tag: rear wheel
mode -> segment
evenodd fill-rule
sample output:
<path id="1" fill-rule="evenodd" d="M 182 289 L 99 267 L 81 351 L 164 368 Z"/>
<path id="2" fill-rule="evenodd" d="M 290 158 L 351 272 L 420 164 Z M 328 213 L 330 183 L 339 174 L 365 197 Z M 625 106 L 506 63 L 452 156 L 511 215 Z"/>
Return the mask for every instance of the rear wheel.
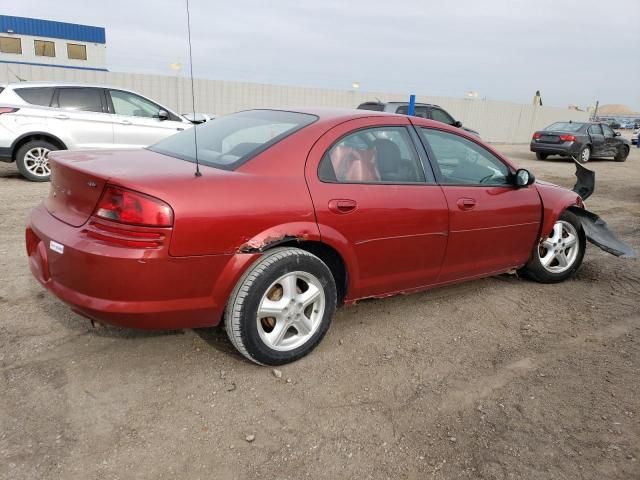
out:
<path id="1" fill-rule="evenodd" d="M 629 154 L 629 147 L 625 145 L 621 145 L 618 149 L 618 151 L 613 159 L 618 162 L 625 162 Z"/>
<path id="2" fill-rule="evenodd" d="M 591 150 L 589 146 L 584 146 L 580 151 L 576 158 L 579 163 L 584 164 L 588 162 L 590 158 L 591 152 Z"/>
<path id="3" fill-rule="evenodd" d="M 548 156 L 549 155 L 544 153 L 538 152 L 536 152 L 536 158 L 539 160 L 546 160 Z"/>
<path id="4" fill-rule="evenodd" d="M 265 253 L 238 282 L 227 304 L 225 326 L 229 338 L 240 353 L 256 363 L 268 365 L 280 365 L 294 361 L 311 352 L 323 338 L 328 329 L 335 311 L 337 299 L 335 282 L 331 272 L 324 262 L 311 253 L 295 248 L 276 248 Z"/>
<path id="5" fill-rule="evenodd" d="M 31 181 L 42 182 L 49 181 L 51 172 L 48 157 L 50 151 L 58 150 L 58 147 L 47 141 L 43 140 L 33 140 L 26 143 L 19 148 L 16 154 L 16 161 L 17 167 L 22 176 Z"/>
<path id="6" fill-rule="evenodd" d="M 565 211 L 555 223 L 549 236 L 537 245 L 530 261 L 522 270 L 525 275 L 541 283 L 557 283 L 569 278 L 581 265 L 586 247 L 586 239 L 579 219 L 571 212 Z"/>

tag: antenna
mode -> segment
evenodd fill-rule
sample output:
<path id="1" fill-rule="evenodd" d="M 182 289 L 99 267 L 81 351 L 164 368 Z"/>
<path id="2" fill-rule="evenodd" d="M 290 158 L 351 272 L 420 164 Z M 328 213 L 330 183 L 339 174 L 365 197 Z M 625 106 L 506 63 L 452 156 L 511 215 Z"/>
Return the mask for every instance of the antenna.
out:
<path id="1" fill-rule="evenodd" d="M 14 76 L 15 76 L 18 81 L 20 82 L 24 82 L 27 80 L 23 78 L 22 78 L 15 73 L 12 69 L 7 66 L 7 70 Z"/>
<path id="2" fill-rule="evenodd" d="M 195 113 L 195 103 L 194 80 L 193 70 L 192 49 L 191 36 L 190 21 L 189 0 L 186 0 L 188 34 L 189 54 L 190 74 L 191 86 L 192 106 L 193 118 L 195 122 L 196 117 Z M 197 126 L 195 123 L 192 129 L 194 136 L 195 157 L 196 163 L 196 169 L 195 176 L 199 178 L 202 174 L 199 169 L 198 149 L 197 140 Z"/>

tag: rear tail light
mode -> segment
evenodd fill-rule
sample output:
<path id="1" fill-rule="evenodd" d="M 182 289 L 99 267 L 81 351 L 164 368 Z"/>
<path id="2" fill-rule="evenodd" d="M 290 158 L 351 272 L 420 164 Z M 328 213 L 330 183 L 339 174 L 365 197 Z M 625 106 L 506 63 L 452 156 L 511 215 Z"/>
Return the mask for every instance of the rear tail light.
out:
<path id="1" fill-rule="evenodd" d="M 84 228 L 83 232 L 89 237 L 100 241 L 106 243 L 118 246 L 137 248 L 156 248 L 162 246 L 165 235 L 159 232 L 137 231 L 105 225 L 97 222 L 89 222 L 89 228 Z"/>
<path id="2" fill-rule="evenodd" d="M 35 251 L 40 240 L 33 230 L 28 226 L 25 233 L 26 247 L 28 256 L 31 256 L 34 251 Z"/>
<path id="3" fill-rule="evenodd" d="M 13 113 L 19 110 L 19 108 L 9 107 L 0 107 L 0 114 Z"/>
<path id="4" fill-rule="evenodd" d="M 565 134 L 564 135 L 560 135 L 560 139 L 563 141 L 575 141 L 576 139 L 575 135 Z"/>
<path id="5" fill-rule="evenodd" d="M 144 194 L 113 185 L 107 185 L 94 214 L 99 218 L 130 225 L 157 227 L 169 227 L 173 225 L 173 212 L 170 206 L 161 200 Z"/>
<path id="6" fill-rule="evenodd" d="M 541 134 L 537 132 L 535 133 L 534 133 L 532 138 L 537 140 L 538 139 L 541 137 Z"/>

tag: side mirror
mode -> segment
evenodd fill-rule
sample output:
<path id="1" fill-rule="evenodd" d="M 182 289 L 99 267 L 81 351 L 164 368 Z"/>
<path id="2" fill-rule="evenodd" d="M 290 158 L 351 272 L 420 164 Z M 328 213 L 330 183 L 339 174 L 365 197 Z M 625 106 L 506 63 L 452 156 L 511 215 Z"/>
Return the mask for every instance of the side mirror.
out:
<path id="1" fill-rule="evenodd" d="M 455 121 L 453 125 L 454 126 L 459 128 L 462 127 L 462 122 L 460 121 Z"/>
<path id="2" fill-rule="evenodd" d="M 159 110 L 157 116 L 158 119 L 162 121 L 163 120 L 167 120 L 169 119 L 169 115 L 167 111 L 163 110 Z"/>
<path id="3" fill-rule="evenodd" d="M 621 136 L 621 132 L 614 132 L 614 136 L 619 137 L 617 136 Z"/>
<path id="4" fill-rule="evenodd" d="M 515 183 L 517 187 L 525 187 L 530 185 L 534 183 L 535 179 L 534 175 L 525 169 L 518 169 L 515 174 Z"/>

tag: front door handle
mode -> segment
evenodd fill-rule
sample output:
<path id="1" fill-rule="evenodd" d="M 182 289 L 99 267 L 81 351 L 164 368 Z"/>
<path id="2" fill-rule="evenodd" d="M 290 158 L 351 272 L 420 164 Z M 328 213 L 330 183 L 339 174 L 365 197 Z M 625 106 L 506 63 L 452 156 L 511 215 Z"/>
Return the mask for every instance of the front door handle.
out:
<path id="1" fill-rule="evenodd" d="M 58 114 L 54 116 L 56 117 L 55 118 L 63 120 L 69 119 L 69 115 L 65 114 Z"/>
<path id="2" fill-rule="evenodd" d="M 357 205 L 356 201 L 349 199 L 333 199 L 329 201 L 328 206 L 329 210 L 333 212 L 333 213 L 342 214 L 350 213 L 356 209 Z"/>
<path id="3" fill-rule="evenodd" d="M 120 123 L 123 125 L 131 125 L 132 123 L 131 121 L 127 120 L 122 120 Z"/>
<path id="4" fill-rule="evenodd" d="M 470 210 L 474 208 L 476 204 L 476 203 L 475 199 L 471 198 L 463 197 L 465 198 L 459 198 L 457 201 L 457 205 L 459 209 L 464 210 Z"/>

